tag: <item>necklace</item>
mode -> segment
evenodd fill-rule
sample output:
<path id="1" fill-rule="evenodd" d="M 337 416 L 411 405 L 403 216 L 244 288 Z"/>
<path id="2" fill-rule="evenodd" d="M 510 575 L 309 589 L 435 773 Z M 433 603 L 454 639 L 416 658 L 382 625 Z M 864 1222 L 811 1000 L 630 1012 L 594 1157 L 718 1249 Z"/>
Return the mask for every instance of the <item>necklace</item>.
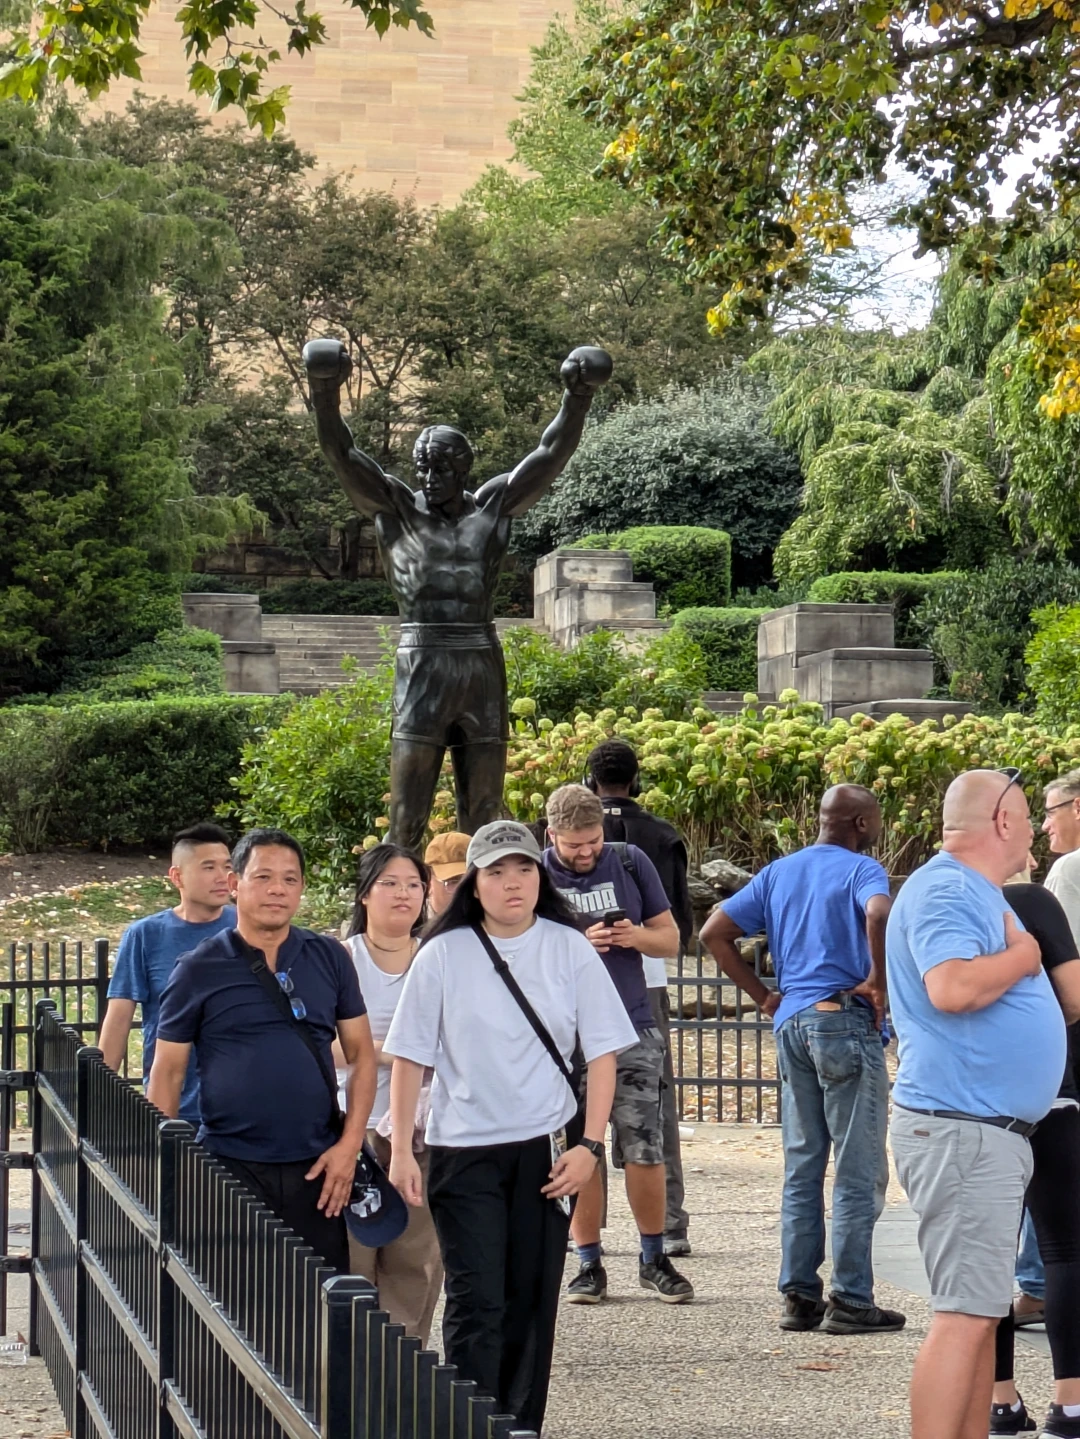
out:
<path id="1" fill-rule="evenodd" d="M 373 964 L 384 976 L 387 982 L 396 983 L 402 980 L 411 966 L 411 961 L 417 947 L 417 942 L 414 938 L 410 937 L 407 945 L 392 949 L 377 944 L 367 932 L 360 936 L 368 950 Z M 378 962 L 371 950 L 377 950 L 386 955 L 397 959 L 407 953 L 408 960 L 403 969 L 397 972 L 385 970 Z"/>
<path id="2" fill-rule="evenodd" d="M 363 938 L 365 943 L 386 954 L 397 955 L 412 951 L 415 945 L 414 937 L 410 936 L 405 944 L 394 947 L 382 946 L 372 939 L 369 933 L 364 933 Z"/>

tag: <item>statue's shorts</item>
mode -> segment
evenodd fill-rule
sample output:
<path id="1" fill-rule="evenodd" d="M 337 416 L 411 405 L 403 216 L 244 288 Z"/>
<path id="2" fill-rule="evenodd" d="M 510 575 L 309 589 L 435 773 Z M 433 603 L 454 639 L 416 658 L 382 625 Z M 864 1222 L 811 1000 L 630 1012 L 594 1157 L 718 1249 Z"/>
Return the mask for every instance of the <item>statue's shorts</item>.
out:
<path id="1" fill-rule="evenodd" d="M 408 623 L 403 624 L 396 657 L 392 738 L 442 747 L 465 744 L 506 743 L 509 730 L 505 662 L 494 624 L 485 625 Z"/>

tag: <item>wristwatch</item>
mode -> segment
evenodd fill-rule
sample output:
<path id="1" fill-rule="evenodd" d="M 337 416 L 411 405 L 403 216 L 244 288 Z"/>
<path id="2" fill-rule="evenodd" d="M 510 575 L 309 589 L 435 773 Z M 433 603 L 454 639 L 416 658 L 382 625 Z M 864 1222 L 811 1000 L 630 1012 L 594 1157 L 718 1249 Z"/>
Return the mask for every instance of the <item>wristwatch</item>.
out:
<path id="1" fill-rule="evenodd" d="M 599 1162 L 604 1158 L 605 1152 L 605 1147 L 602 1141 L 591 1140 L 587 1138 L 582 1138 L 580 1142 L 594 1157 Z"/>

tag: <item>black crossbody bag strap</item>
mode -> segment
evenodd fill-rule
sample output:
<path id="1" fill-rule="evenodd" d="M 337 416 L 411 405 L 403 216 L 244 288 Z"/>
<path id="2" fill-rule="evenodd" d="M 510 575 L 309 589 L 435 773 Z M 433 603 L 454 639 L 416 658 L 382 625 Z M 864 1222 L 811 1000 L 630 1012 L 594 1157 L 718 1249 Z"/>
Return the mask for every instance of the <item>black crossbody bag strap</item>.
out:
<path id="1" fill-rule="evenodd" d="M 565 1079 L 577 1102 L 578 1090 L 571 1067 L 567 1065 L 553 1038 L 521 989 L 506 963 L 483 928 L 474 924 L 473 932 L 485 950 L 499 976 L 507 987 L 518 1006 Z"/>
<path id="2" fill-rule="evenodd" d="M 328 1073 L 321 1051 L 308 1023 L 295 1015 L 287 995 L 263 959 L 259 958 L 250 964 L 250 970 L 262 986 L 277 1008 L 285 1015 L 315 1059 L 331 1099 L 331 1126 L 339 1136 L 345 1127 L 338 1100 L 338 1087 L 335 1078 Z"/>

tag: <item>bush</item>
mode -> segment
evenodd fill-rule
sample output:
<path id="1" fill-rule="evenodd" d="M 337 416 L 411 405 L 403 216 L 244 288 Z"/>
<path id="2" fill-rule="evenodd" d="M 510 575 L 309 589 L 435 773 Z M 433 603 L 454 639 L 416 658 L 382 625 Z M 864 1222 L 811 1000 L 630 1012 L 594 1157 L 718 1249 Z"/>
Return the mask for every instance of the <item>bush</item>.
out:
<path id="1" fill-rule="evenodd" d="M 258 591 L 262 611 L 267 614 L 358 615 L 397 615 L 398 609 L 388 585 L 383 580 L 371 579 L 354 581 L 299 579 Z"/>
<path id="2" fill-rule="evenodd" d="M 16 851 L 83 843 L 102 848 L 112 844 L 157 844 L 180 828 L 211 816 L 231 795 L 230 780 L 237 773 L 244 744 L 283 718 L 292 701 L 287 698 L 221 696 L 215 697 L 53 707 L 16 706 L 0 710 L 0 839 Z"/>
<path id="3" fill-rule="evenodd" d="M 757 690 L 757 633 L 759 623 L 768 610 L 753 608 L 713 608 L 701 607 L 683 610 L 674 618 L 673 629 L 686 633 L 701 648 L 706 664 L 707 686 L 714 689 L 743 692 Z"/>
<path id="4" fill-rule="evenodd" d="M 700 606 L 724 606 L 730 598 L 731 540 L 723 531 L 697 526 L 655 526 L 634 527 L 614 534 L 592 534 L 574 542 L 571 548 L 630 551 L 634 581 L 652 581 L 659 605 L 669 612 Z"/>
<path id="5" fill-rule="evenodd" d="M 21 704 L 44 704 L 61 706 L 221 694 L 225 689 L 221 638 L 214 633 L 195 628 L 160 633 L 154 641 L 137 646 L 126 654 L 113 659 L 74 663 L 68 666 L 64 685 L 51 695 L 31 696 L 15 702 Z"/>
<path id="6" fill-rule="evenodd" d="M 1028 687 L 1035 700 L 1035 713 L 1038 721 L 1050 728 L 1059 729 L 1080 724 L 1080 605 L 1063 609 L 1057 606 L 1048 606 L 1032 615 L 1035 632 L 1025 652 Z"/>
<path id="7" fill-rule="evenodd" d="M 927 574 L 880 571 L 864 572 L 840 572 L 822 577 L 814 581 L 807 594 L 807 601 L 815 603 L 891 604 L 895 620 L 895 643 L 901 647 L 923 647 L 930 642 L 924 624 L 915 621 L 914 612 L 922 602 L 953 581 L 962 578 L 961 572 L 949 571 Z"/>
<path id="8" fill-rule="evenodd" d="M 913 614 L 912 623 L 920 627 L 946 674 L 949 694 L 985 710 L 1002 710 L 1026 701 L 1025 649 L 1034 632 L 1032 614 L 1050 604 L 1068 605 L 1080 602 L 1080 567 L 1038 559 L 1015 560 L 1002 557 L 991 562 L 984 570 L 962 574 L 935 589 Z"/>
<path id="9" fill-rule="evenodd" d="M 792 453 L 772 436 L 766 414 L 770 393 L 766 385 L 741 371 L 728 371 L 697 389 L 669 389 L 660 397 L 620 406 L 590 425 L 563 476 L 543 500 L 514 525 L 514 549 L 533 559 L 586 533 L 618 533 L 635 526 L 700 525 L 725 531 L 731 536 L 733 576 L 737 585 L 756 585 L 770 578 L 772 550 L 796 513 L 801 482 L 798 463 Z"/>
<path id="10" fill-rule="evenodd" d="M 385 664 L 372 674 L 356 672 L 348 684 L 296 702 L 277 728 L 257 735 L 242 746 L 237 778 L 233 780 L 234 800 L 228 810 L 245 828 L 264 825 L 285 828 L 304 844 L 315 885 L 339 888 L 351 879 L 356 862 L 351 849 L 373 829 L 384 810 L 389 778 L 392 668 Z"/>

